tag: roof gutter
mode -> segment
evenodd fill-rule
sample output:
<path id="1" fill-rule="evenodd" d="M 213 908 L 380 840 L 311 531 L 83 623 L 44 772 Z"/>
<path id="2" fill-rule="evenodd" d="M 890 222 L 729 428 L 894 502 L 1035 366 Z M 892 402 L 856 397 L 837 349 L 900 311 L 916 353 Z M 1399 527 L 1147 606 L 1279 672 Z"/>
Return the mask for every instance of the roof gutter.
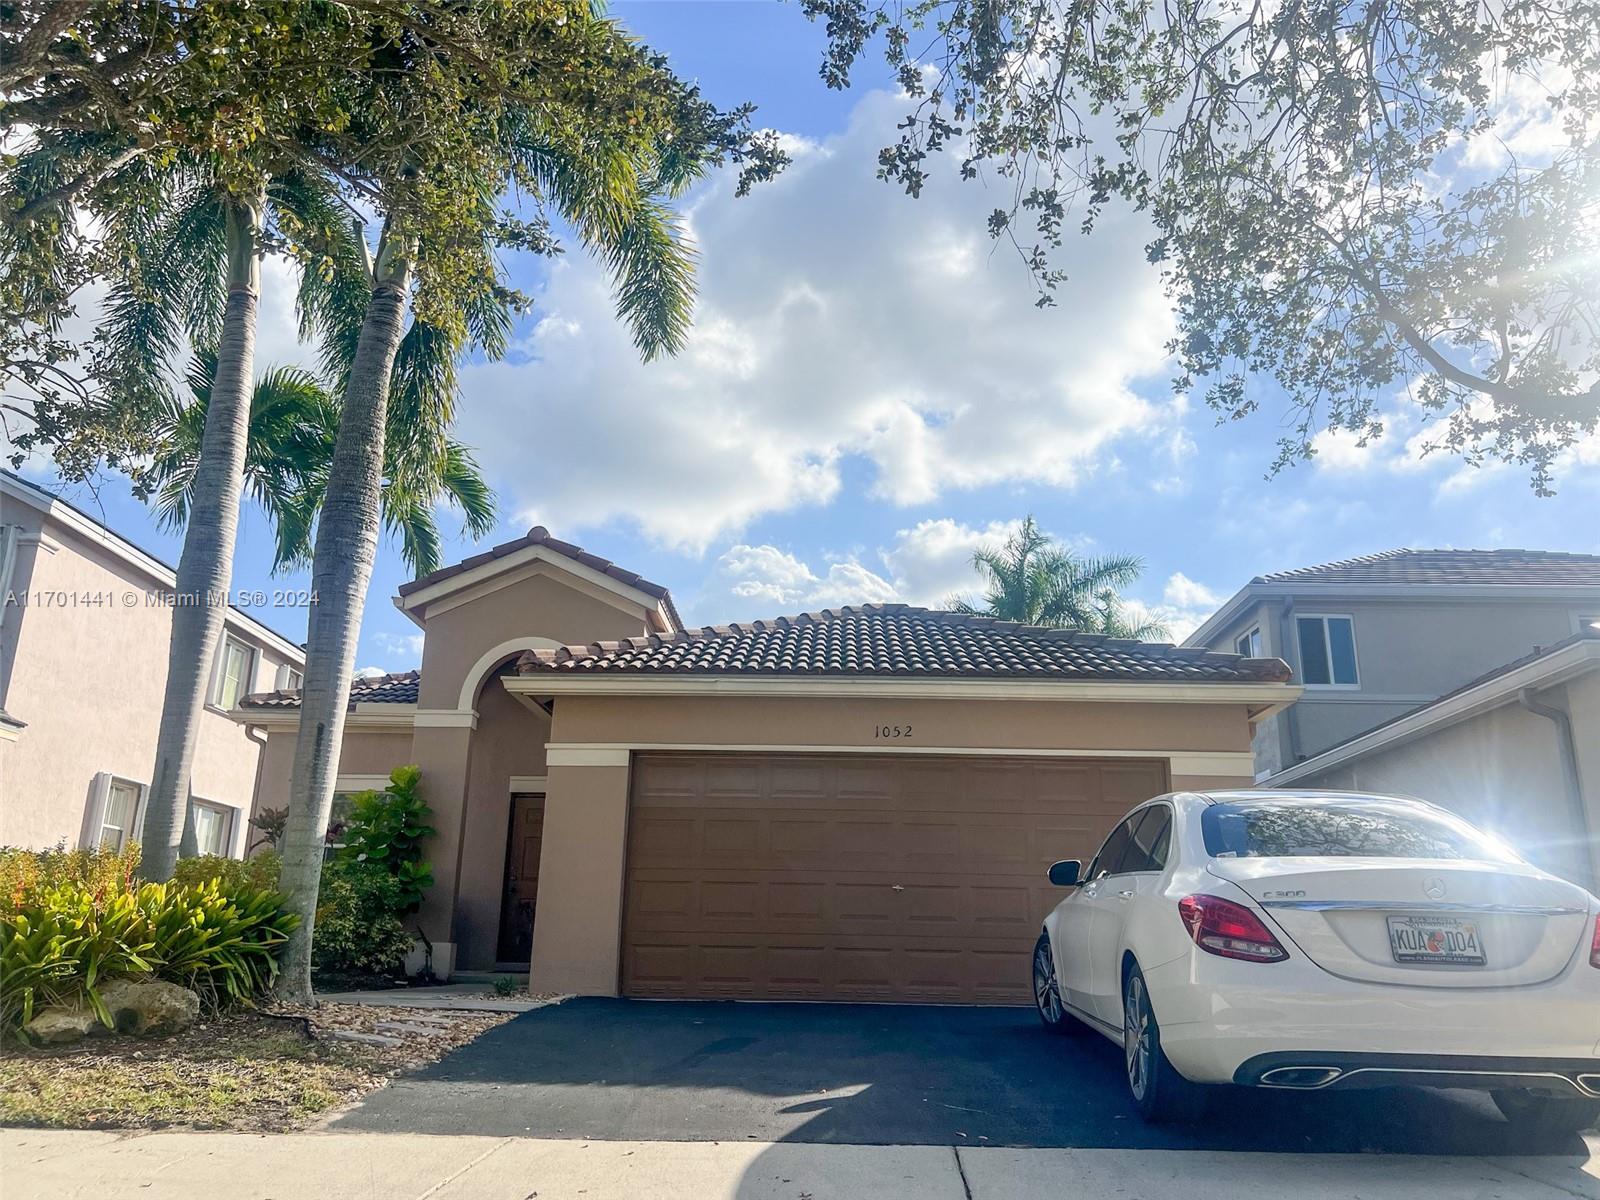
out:
<path id="1" fill-rule="evenodd" d="M 1558 755 L 1568 804 L 1575 821 L 1575 829 L 1583 832 L 1583 845 L 1588 848 L 1587 881 L 1592 887 L 1600 880 L 1600 851 L 1588 823 L 1581 786 L 1575 739 L 1570 714 L 1564 709 L 1541 701 L 1533 687 L 1522 687 L 1517 694 L 1517 703 L 1527 712 L 1550 721 L 1555 727 Z"/>
<path id="2" fill-rule="evenodd" d="M 1256 719 L 1291 703 L 1301 695 L 1301 686 L 1287 682 L 1133 681 L 1126 680 L 876 677 L 821 675 L 766 676 L 681 674 L 673 675 L 594 671 L 538 671 L 501 678 L 508 693 L 527 696 L 586 695 L 676 696 L 700 695 L 942 699 L 968 698 L 1151 703 L 1243 703 L 1251 706 Z"/>

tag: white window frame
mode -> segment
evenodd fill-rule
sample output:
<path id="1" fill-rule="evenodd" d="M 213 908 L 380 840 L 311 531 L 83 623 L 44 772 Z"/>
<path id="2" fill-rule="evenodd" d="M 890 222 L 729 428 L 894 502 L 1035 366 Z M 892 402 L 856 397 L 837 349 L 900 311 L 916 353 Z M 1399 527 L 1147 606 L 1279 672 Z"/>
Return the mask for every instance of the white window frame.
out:
<path id="1" fill-rule="evenodd" d="M 220 814 L 226 821 L 221 851 L 214 852 L 223 857 L 234 857 L 233 850 L 236 831 L 238 810 L 228 805 L 191 795 L 189 803 L 195 814 L 193 818 L 198 852 L 203 854 L 212 852 L 199 847 L 198 811 L 203 809 Z"/>
<path id="2" fill-rule="evenodd" d="M 133 789 L 134 799 L 127 826 L 122 829 L 122 842 L 118 849 L 125 849 L 130 842 L 139 840 L 148 788 L 145 784 L 107 772 L 96 773 L 92 783 L 80 841 L 81 848 L 93 851 L 99 849 L 103 840 L 112 788 L 117 786 Z"/>
<path id="3" fill-rule="evenodd" d="M 228 711 L 231 705 L 225 704 L 223 695 L 226 678 L 226 669 L 230 648 L 235 646 L 245 651 L 248 660 L 241 680 L 239 698 L 252 693 L 259 660 L 259 650 L 253 644 L 226 632 L 218 648 L 210 691 L 210 704 L 219 710 Z"/>
<path id="4" fill-rule="evenodd" d="M 274 689 L 278 691 L 299 690 L 303 687 L 303 672 L 288 663 L 283 663 L 278 666 L 275 674 Z"/>
<path id="5" fill-rule="evenodd" d="M 1341 690 L 1348 691 L 1361 690 L 1360 652 L 1353 615 L 1346 613 L 1297 612 L 1293 614 L 1297 655 L 1301 666 L 1301 685 L 1308 690 L 1326 691 Z M 1306 680 L 1304 647 L 1299 622 L 1303 620 L 1319 620 L 1323 623 L 1324 647 L 1330 683 L 1311 683 Z M 1349 624 L 1356 677 L 1354 682 L 1347 683 L 1331 682 L 1334 672 L 1331 642 L 1328 637 L 1328 624 L 1329 620 L 1343 620 Z"/>
<path id="6" fill-rule="evenodd" d="M 1260 625 L 1254 625 L 1248 630 L 1234 639 L 1234 652 L 1245 657 L 1260 657 L 1262 650 L 1262 638 Z M 1254 640 L 1254 647 L 1250 649 L 1240 649 L 1241 644 Z"/>

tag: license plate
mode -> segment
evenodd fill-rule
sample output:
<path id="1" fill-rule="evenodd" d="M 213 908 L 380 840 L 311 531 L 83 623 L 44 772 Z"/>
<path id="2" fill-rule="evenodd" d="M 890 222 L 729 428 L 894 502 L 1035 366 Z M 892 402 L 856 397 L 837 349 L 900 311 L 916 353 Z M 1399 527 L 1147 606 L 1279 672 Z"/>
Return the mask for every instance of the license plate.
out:
<path id="1" fill-rule="evenodd" d="M 1402 964 L 1433 963 L 1472 966 L 1487 965 L 1484 948 L 1476 922 L 1454 917 L 1388 916 L 1389 937 L 1394 961 Z"/>

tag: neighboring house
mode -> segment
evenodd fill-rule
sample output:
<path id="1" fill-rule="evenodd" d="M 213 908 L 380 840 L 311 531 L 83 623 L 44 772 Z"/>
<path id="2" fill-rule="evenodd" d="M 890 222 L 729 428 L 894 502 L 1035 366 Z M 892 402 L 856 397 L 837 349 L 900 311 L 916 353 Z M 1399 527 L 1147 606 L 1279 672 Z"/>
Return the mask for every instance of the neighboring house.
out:
<path id="1" fill-rule="evenodd" d="M 1270 776 L 1262 785 L 1361 789 L 1412 794 L 1446 805 L 1503 836 L 1532 861 L 1596 889 L 1600 876 L 1600 622 L 1503 666 L 1445 696 Z"/>
<path id="2" fill-rule="evenodd" d="M 1026 958 L 1044 914 L 1060 895 L 1045 880 L 1052 860 L 1092 856 L 1103 836 L 1132 805 L 1169 789 L 1235 786 L 1251 779 L 1250 728 L 1299 694 L 1281 660 L 1122 641 L 898 605 L 871 605 L 686 632 L 665 589 L 535 528 L 526 536 L 402 587 L 396 603 L 424 632 L 421 670 L 360 683 L 350 699 L 337 787 L 342 794 L 379 784 L 395 765 L 416 762 L 438 834 L 427 846 L 436 881 L 419 916 L 439 971 L 530 968 L 539 991 L 632 996 L 1027 1002 Z M 299 714 L 295 690 L 248 697 L 233 715 L 267 737 L 257 805 L 286 804 Z"/>
<path id="3" fill-rule="evenodd" d="M 154 759 L 168 662 L 174 571 L 74 506 L 9 472 L 0 472 L 0 846 L 120 846 L 138 838 Z M 262 745 L 225 715 L 243 694 L 271 685 L 298 686 L 303 664 L 302 650 L 239 610 L 231 608 L 200 728 L 192 778 L 194 828 L 201 850 L 240 857 L 247 851 L 247 820 Z"/>
<path id="4" fill-rule="evenodd" d="M 1448 693 L 1490 670 L 1600 623 L 1600 556 L 1524 550 L 1400 550 L 1255 577 L 1185 641 L 1185 646 L 1279 657 L 1289 662 L 1305 693 L 1293 707 L 1257 725 L 1254 743 L 1256 777 L 1262 780 Z"/>

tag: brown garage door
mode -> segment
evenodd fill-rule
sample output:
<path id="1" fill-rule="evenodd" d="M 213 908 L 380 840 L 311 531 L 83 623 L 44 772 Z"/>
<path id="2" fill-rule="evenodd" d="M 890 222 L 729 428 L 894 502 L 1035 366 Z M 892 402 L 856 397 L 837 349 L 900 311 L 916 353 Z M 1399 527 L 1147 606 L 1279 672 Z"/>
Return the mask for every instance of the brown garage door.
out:
<path id="1" fill-rule="evenodd" d="M 623 942 L 623 992 L 636 997 L 719 997 L 975 1003 L 1027 1003 L 1029 953 L 1044 914 L 1062 897 L 1044 878 L 1049 863 L 1064 857 L 1090 858 L 1107 831 L 1132 805 L 1167 789 L 1165 761 L 754 754 L 651 754 L 634 760 Z"/>

